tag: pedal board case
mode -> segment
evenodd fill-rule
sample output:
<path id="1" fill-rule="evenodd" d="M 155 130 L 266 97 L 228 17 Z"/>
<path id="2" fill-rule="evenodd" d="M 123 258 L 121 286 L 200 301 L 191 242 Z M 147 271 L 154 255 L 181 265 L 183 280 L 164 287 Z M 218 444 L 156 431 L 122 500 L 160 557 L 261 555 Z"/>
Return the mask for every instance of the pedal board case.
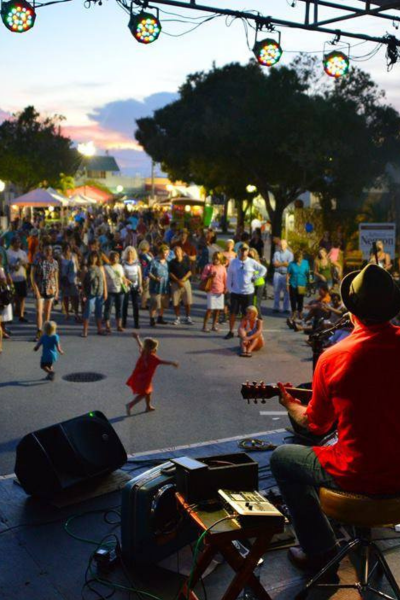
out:
<path id="1" fill-rule="evenodd" d="M 149 470 L 128 482 L 122 491 L 121 508 L 121 530 L 122 550 L 125 562 L 130 566 L 155 564 L 198 538 L 198 529 L 194 527 L 189 518 L 183 516 L 178 510 L 175 496 L 176 486 L 175 465 L 170 462 L 166 462 Z"/>

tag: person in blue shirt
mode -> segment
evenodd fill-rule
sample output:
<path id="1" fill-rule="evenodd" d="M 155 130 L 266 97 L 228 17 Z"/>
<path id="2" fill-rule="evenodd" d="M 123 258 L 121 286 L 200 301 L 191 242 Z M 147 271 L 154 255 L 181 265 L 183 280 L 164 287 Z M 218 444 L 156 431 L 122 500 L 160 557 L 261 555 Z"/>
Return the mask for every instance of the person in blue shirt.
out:
<path id="1" fill-rule="evenodd" d="M 301 320 L 302 317 L 303 305 L 310 273 L 309 264 L 303 257 L 303 252 L 299 249 L 294 255 L 293 261 L 288 265 L 287 272 L 287 283 L 292 313 L 290 319 L 287 320 L 291 322 L 298 316 Z"/>
<path id="2" fill-rule="evenodd" d="M 53 367 L 54 362 L 56 362 L 58 358 L 58 354 L 64 354 L 60 344 L 60 338 L 56 332 L 57 326 L 54 321 L 46 321 L 43 328 L 44 333 L 40 338 L 38 342 L 34 347 L 34 351 L 38 351 L 41 346 L 42 348 L 42 354 L 40 367 L 47 373 L 46 379 L 52 381 L 54 380 L 55 374 Z"/>

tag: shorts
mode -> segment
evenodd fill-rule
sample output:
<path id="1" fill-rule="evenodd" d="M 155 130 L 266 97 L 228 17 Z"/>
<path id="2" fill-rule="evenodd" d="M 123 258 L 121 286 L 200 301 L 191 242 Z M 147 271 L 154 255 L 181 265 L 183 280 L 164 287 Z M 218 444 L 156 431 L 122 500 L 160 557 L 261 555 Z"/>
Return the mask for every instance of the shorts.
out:
<path id="1" fill-rule="evenodd" d="M 61 294 L 62 298 L 71 297 L 75 297 L 79 296 L 79 291 L 77 285 L 74 283 L 69 283 L 65 284 L 61 284 Z"/>
<path id="2" fill-rule="evenodd" d="M 171 284 L 172 295 L 173 305 L 175 307 L 179 305 L 182 300 L 185 306 L 193 304 L 191 284 L 189 280 L 184 282 L 183 287 L 181 287 L 176 283 Z"/>
<path id="3" fill-rule="evenodd" d="M 42 369 L 45 368 L 52 368 L 53 364 L 52 362 L 42 362 L 41 361 L 40 366 Z"/>
<path id="4" fill-rule="evenodd" d="M 210 310 L 223 310 L 224 306 L 224 294 L 222 293 L 218 294 L 212 293 L 208 293 L 207 296 L 207 309 Z"/>
<path id="5" fill-rule="evenodd" d="M 53 300 L 55 296 L 54 295 L 46 294 L 42 293 L 44 294 L 41 294 L 41 297 L 37 300 Z"/>
<path id="6" fill-rule="evenodd" d="M 26 280 L 25 280 L 17 282 L 13 282 L 13 283 L 15 290 L 15 296 L 18 298 L 26 298 L 27 296 L 27 284 Z"/>
<path id="7" fill-rule="evenodd" d="M 151 294 L 150 297 L 150 301 L 149 306 L 150 310 L 159 310 L 163 307 L 166 310 L 169 306 L 169 295 L 167 294 Z"/>
<path id="8" fill-rule="evenodd" d="M 246 313 L 246 309 L 253 304 L 254 293 L 250 294 L 238 294 L 232 292 L 230 302 L 230 310 L 231 314 L 236 315 L 240 314 L 244 315 Z"/>
<path id="9" fill-rule="evenodd" d="M 89 296 L 86 301 L 83 312 L 82 318 L 87 321 L 94 310 L 95 318 L 98 320 L 102 318 L 104 300 L 103 296 Z"/>

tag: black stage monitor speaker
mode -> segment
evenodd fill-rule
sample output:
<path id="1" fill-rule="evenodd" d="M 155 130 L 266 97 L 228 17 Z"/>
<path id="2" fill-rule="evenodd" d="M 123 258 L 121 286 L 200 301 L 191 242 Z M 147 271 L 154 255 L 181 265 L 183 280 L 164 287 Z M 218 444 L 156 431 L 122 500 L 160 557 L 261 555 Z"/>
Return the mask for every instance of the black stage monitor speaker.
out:
<path id="1" fill-rule="evenodd" d="M 25 436 L 17 445 L 15 472 L 22 487 L 28 494 L 49 497 L 68 489 L 75 485 L 96 477 L 110 473 L 123 465 L 127 459 L 127 455 L 121 441 L 108 420 L 102 412 L 94 411 L 55 425 L 36 431 Z"/>

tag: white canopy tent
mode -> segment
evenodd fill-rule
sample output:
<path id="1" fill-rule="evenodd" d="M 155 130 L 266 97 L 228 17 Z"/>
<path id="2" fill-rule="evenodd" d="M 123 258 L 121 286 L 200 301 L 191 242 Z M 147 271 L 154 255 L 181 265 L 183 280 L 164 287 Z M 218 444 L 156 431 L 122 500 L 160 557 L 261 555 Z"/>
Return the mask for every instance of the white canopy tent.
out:
<path id="1" fill-rule="evenodd" d="M 43 188 L 38 188 L 27 193 L 17 198 L 8 201 L 8 204 L 21 208 L 27 207 L 36 208 L 45 208 L 50 206 L 63 208 L 68 206 L 68 199 L 57 193 L 58 192 L 52 193 L 50 191 Z"/>

